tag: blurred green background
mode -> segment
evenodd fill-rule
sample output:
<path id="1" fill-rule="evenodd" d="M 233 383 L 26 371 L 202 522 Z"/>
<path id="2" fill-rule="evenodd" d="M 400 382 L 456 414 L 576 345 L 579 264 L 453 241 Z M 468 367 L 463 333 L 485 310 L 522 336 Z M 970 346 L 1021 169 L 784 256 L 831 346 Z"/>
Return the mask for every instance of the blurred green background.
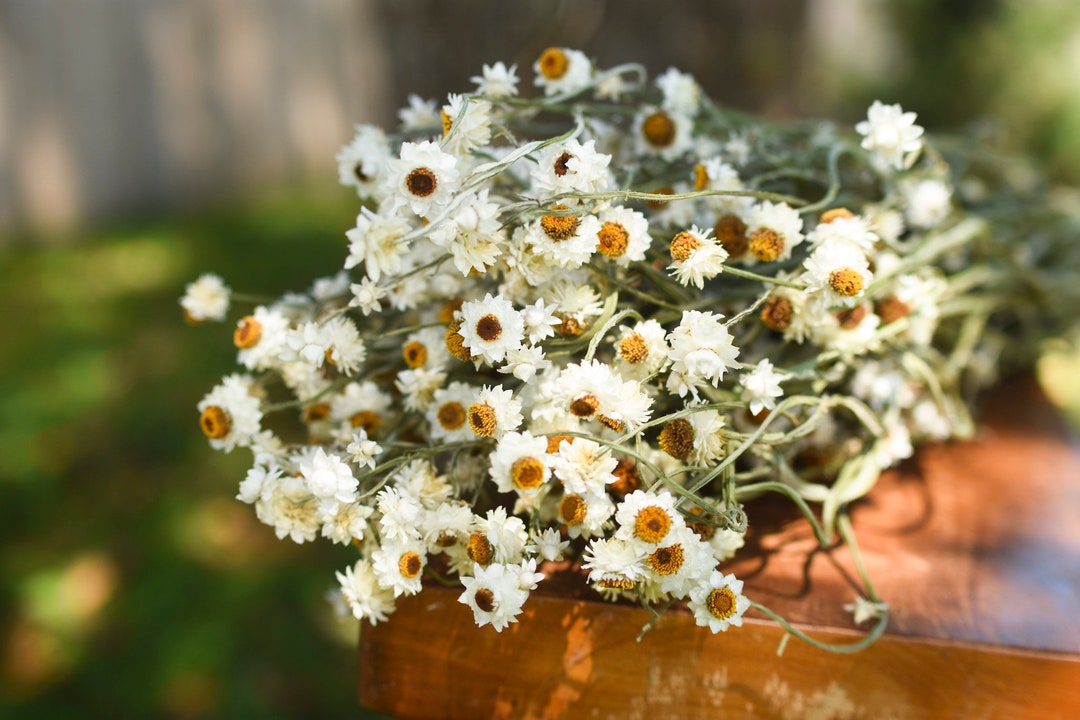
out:
<path id="1" fill-rule="evenodd" d="M 348 140 L 352 121 L 390 122 L 409 91 L 433 98 L 464 89 L 482 62 L 516 62 L 528 93 L 531 61 L 550 43 L 582 48 L 605 65 L 641 59 L 655 74 L 672 65 L 694 73 L 713 96 L 736 107 L 777 116 L 824 115 L 852 124 L 875 97 L 915 110 L 928 129 L 967 128 L 1003 148 L 1035 154 L 1058 180 L 1080 182 L 1080 6 L 1067 0 L 964 2 L 837 0 L 817 2 L 523 2 L 511 10 L 496 2 L 328 2 L 314 7 L 283 2 L 189 3 L 106 0 L 89 8 L 72 0 L 0 0 L 0 421 L 0 714 L 12 717 L 363 717 L 355 702 L 355 623 L 335 621 L 323 595 L 350 554 L 339 547 L 278 541 L 234 495 L 250 458 L 212 452 L 198 428 L 195 404 L 234 364 L 229 325 L 185 326 L 177 303 L 185 284 L 204 271 L 217 272 L 239 292 L 274 296 L 335 272 L 345 256 L 344 232 L 355 221 L 356 199 L 335 185 L 334 149 Z M 1065 341 L 1051 345 L 1040 370 L 1053 397 L 1080 419 L 1080 360 Z"/>

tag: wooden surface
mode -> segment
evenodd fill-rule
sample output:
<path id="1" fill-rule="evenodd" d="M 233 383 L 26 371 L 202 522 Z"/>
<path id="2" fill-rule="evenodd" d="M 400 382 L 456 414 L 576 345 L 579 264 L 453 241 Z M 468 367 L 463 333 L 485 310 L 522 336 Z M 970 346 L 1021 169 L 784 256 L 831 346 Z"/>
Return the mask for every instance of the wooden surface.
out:
<path id="1" fill-rule="evenodd" d="M 852 515 L 870 575 L 892 610 L 889 632 L 870 649 L 855 655 L 828 654 L 792 639 L 779 658 L 776 653 L 783 631 L 765 620 L 748 620 L 746 627 L 715 636 L 696 626 L 688 613 L 668 612 L 638 644 L 633 639 L 648 616 L 643 609 L 533 595 L 521 620 L 500 634 L 474 625 L 469 608 L 456 602 L 459 592 L 433 588 L 401 601 L 392 621 L 361 633 L 359 698 L 362 705 L 403 717 L 617 717 L 683 717 L 870 718 L 1080 718 L 1080 456 L 1071 436 L 1030 378 L 1010 381 L 988 400 L 978 441 L 927 448 L 897 472 L 890 473 Z M 750 513 L 755 533 L 745 552 L 727 568 L 746 580 L 745 593 L 826 640 L 853 640 L 859 636 L 843 606 L 855 597 L 847 551 L 820 552 L 802 520 L 766 509 Z"/>

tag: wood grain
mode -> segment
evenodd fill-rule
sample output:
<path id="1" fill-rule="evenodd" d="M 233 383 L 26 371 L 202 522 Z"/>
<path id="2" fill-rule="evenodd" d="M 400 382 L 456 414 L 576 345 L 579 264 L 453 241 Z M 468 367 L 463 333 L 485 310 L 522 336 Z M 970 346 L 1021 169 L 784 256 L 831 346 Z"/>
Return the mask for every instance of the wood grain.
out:
<path id="1" fill-rule="evenodd" d="M 639 608 L 533 594 L 519 623 L 500 633 L 474 626 L 469 609 L 457 602 L 458 591 L 433 588 L 401 601 L 392 621 L 361 633 L 359 697 L 361 704 L 404 718 L 711 717 L 836 718 L 1074 718 L 1080 714 L 1080 453 L 1068 431 L 1030 377 L 1006 382 L 986 403 L 977 440 L 926 448 L 900 470 L 889 474 L 852 513 L 864 559 L 880 593 L 891 606 L 890 631 L 870 649 L 854 655 L 829 654 L 794 640 L 777 656 L 783 631 L 768 621 L 749 619 L 745 627 L 715 636 L 696 626 L 688 613 L 668 612 L 638 644 L 634 637 L 649 615 Z M 753 534 L 745 553 L 727 568 L 746 580 L 745 592 L 823 640 L 850 641 L 860 637 L 843 605 L 855 597 L 852 560 L 846 550 L 819 551 L 805 522 L 765 503 L 750 510 Z"/>

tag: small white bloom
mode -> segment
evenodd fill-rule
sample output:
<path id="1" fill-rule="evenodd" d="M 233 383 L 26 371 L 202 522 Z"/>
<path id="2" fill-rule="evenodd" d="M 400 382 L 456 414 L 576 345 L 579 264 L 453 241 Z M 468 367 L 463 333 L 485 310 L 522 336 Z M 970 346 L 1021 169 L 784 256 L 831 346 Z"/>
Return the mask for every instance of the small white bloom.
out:
<path id="1" fill-rule="evenodd" d="M 214 274 L 203 274 L 195 281 L 187 285 L 185 293 L 180 302 L 186 317 L 191 321 L 196 323 L 206 321 L 220 321 L 224 319 L 229 309 L 231 294 L 230 288 L 226 286 L 221 278 Z"/>
<path id="2" fill-rule="evenodd" d="M 798 212 L 785 203 L 775 203 L 764 201 L 751 207 L 747 219 L 747 236 L 750 242 L 749 248 L 754 257 L 763 262 L 783 261 L 790 257 L 793 249 L 804 240 L 802 219 Z"/>
<path id="3" fill-rule="evenodd" d="M 626 267 L 632 262 L 640 262 L 645 260 L 645 255 L 651 243 L 648 220 L 641 212 L 622 206 L 617 206 L 602 211 L 599 216 L 600 227 L 597 233 L 597 251 L 621 267 Z"/>
<path id="4" fill-rule="evenodd" d="M 318 499 L 322 511 L 333 511 L 339 503 L 347 503 L 355 500 L 358 482 L 348 465 L 335 454 L 326 452 L 321 446 L 308 460 L 300 463 L 299 470 L 312 494 Z"/>
<path id="5" fill-rule="evenodd" d="M 853 613 L 853 620 L 854 624 L 859 625 L 867 621 L 882 617 L 888 610 L 888 605 L 884 603 L 871 601 L 861 596 L 856 596 L 854 603 L 843 605 L 845 611 Z"/>
<path id="6" fill-rule="evenodd" d="M 420 538 L 420 522 L 424 513 L 424 508 L 418 498 L 403 488 L 385 487 L 376 496 L 376 507 L 381 516 L 379 522 L 381 535 L 384 540 L 403 540 Z"/>
<path id="7" fill-rule="evenodd" d="M 477 389 L 461 381 L 453 381 L 445 388 L 435 389 L 431 403 L 427 408 L 425 414 L 429 423 L 431 436 L 435 440 L 450 443 L 473 439 L 474 435 L 467 420 L 468 409 L 477 399 Z"/>
<path id="8" fill-rule="evenodd" d="M 582 567 L 589 571 L 589 582 L 598 584 L 602 587 L 628 589 L 646 576 L 645 559 L 648 554 L 642 546 L 625 540 L 614 538 L 595 538 L 589 541 L 584 553 Z"/>
<path id="9" fill-rule="evenodd" d="M 683 73 L 672 67 L 656 79 L 656 84 L 663 94 L 662 106 L 670 112 L 692 116 L 697 112 L 700 103 L 701 91 L 700 87 L 691 74 Z"/>
<path id="10" fill-rule="evenodd" d="M 499 439 L 505 434 L 519 427 L 522 421 L 521 409 L 522 405 L 520 400 L 514 398 L 512 391 L 496 386 L 484 386 L 478 394 L 475 401 L 466 410 L 468 425 L 476 436 Z"/>
<path id="11" fill-rule="evenodd" d="M 322 530 L 322 536 L 334 543 L 346 545 L 362 541 L 367 534 L 368 529 L 367 518 L 371 516 L 374 511 L 369 507 L 356 502 L 350 503 L 341 503 L 333 513 L 324 514 L 324 520 Z"/>
<path id="12" fill-rule="evenodd" d="M 750 601 L 742 594 L 743 582 L 731 574 L 726 575 L 715 569 L 706 581 L 690 591 L 689 607 L 694 614 L 697 625 L 707 627 L 714 633 L 725 631 L 731 626 L 740 627 L 743 623 L 742 616 L 750 605 Z"/>
<path id="13" fill-rule="evenodd" d="M 386 295 L 386 289 L 381 287 L 369 277 L 364 277 L 360 283 L 350 285 L 350 290 L 354 298 L 349 302 L 349 307 L 358 307 L 365 317 L 381 309 L 381 301 Z"/>
<path id="14" fill-rule="evenodd" d="M 678 533 L 685 528 L 685 522 L 682 515 L 675 509 L 676 499 L 666 490 L 651 492 L 637 490 L 624 497 L 617 507 L 615 517 L 618 527 L 614 537 L 638 544 L 649 552 L 659 545 L 666 543 L 672 532 Z"/>
<path id="15" fill-rule="evenodd" d="M 668 345 L 666 339 L 667 333 L 656 320 L 649 319 L 636 323 L 633 327 L 621 326 L 619 338 L 615 339 L 616 355 L 614 362 L 615 369 L 622 377 L 642 381 L 661 369 L 668 359 Z"/>
<path id="16" fill-rule="evenodd" d="M 840 306 L 851 307 L 859 302 L 873 278 L 866 255 L 857 245 L 841 241 L 827 241 L 811 253 L 804 262 L 804 271 L 800 279 L 806 284 L 807 292 L 812 294 L 812 299 L 826 307 Z"/>
<path id="17" fill-rule="evenodd" d="M 576 437 L 562 440 L 557 453 L 551 458 L 550 462 L 556 477 L 561 481 L 566 492 L 581 495 L 602 495 L 605 491 L 606 486 L 617 481 L 614 471 L 619 463 L 608 448 L 586 438 Z"/>
<path id="18" fill-rule="evenodd" d="M 514 309 L 510 301 L 501 296 L 492 296 L 489 292 L 482 300 L 470 301 L 463 304 L 460 310 L 461 325 L 459 333 L 463 339 L 462 345 L 469 349 L 472 356 L 482 358 L 491 364 L 503 361 L 508 351 L 520 349 L 524 336 L 525 328 L 523 315 Z"/>
<path id="19" fill-rule="evenodd" d="M 362 428 L 353 429 L 352 437 L 346 448 L 350 461 L 360 467 L 375 468 L 375 458 L 384 450 L 374 441 L 369 439 L 366 431 Z"/>
<path id="20" fill-rule="evenodd" d="M 509 432 L 501 438 L 490 457 L 491 463 L 489 474 L 500 492 L 516 492 L 520 495 L 534 495 L 547 483 L 551 476 L 551 469 L 547 452 L 547 440 L 543 437 L 535 437 L 529 432 Z"/>
<path id="21" fill-rule="evenodd" d="M 898 170 L 910 167 L 922 147 L 924 129 L 916 124 L 916 112 L 904 112 L 899 104 L 887 105 L 875 100 L 868 110 L 867 120 L 858 123 L 855 127 L 857 132 L 863 136 L 862 147 L 872 152 L 889 166 Z"/>
<path id="22" fill-rule="evenodd" d="M 490 624 L 498 633 L 512 622 L 516 621 L 528 596 L 528 591 L 521 588 L 517 569 L 500 563 L 493 563 L 485 567 L 474 563 L 472 577 L 464 576 L 461 580 L 464 590 L 458 601 L 472 609 L 475 621 L 479 627 Z"/>
<path id="23" fill-rule="evenodd" d="M 552 47 L 545 50 L 534 64 L 533 69 L 536 74 L 534 84 L 538 87 L 542 87 L 546 96 L 575 94 L 588 87 L 592 79 L 592 63 L 583 52 L 567 48 Z"/>
<path id="24" fill-rule="evenodd" d="M 441 116 L 443 122 L 444 136 L 442 140 L 442 146 L 454 155 L 463 156 L 476 149 L 488 144 L 491 139 L 491 103 L 482 99 L 471 98 L 458 94 L 451 94 L 448 99 L 448 103 L 442 107 Z"/>
<path id="25" fill-rule="evenodd" d="M 541 150 L 537 158 L 537 164 L 531 175 L 536 193 L 541 198 L 569 192 L 588 193 L 602 192 L 607 189 L 610 183 L 608 168 L 612 156 L 597 152 L 595 139 L 583 143 L 573 138 L 563 143 L 550 145 Z"/>
<path id="26" fill-rule="evenodd" d="M 425 99 L 411 93 L 407 98 L 408 106 L 398 110 L 398 116 L 401 123 L 401 128 L 403 132 L 418 131 L 433 131 L 442 124 L 436 102 L 432 99 Z"/>
<path id="27" fill-rule="evenodd" d="M 673 390 L 683 397 L 688 391 L 696 398 L 698 388 L 707 383 L 717 386 L 725 372 L 736 367 L 739 350 L 733 343 L 732 337 L 727 329 L 721 322 L 723 316 L 708 312 L 684 311 L 679 325 L 667 338 L 670 345 L 671 374 L 669 378 Z"/>
<path id="28" fill-rule="evenodd" d="M 374 285 L 384 275 L 394 275 L 401 270 L 403 256 L 408 250 L 407 244 L 400 241 L 402 237 L 410 231 L 410 224 L 400 217 L 385 217 L 377 214 L 365 207 L 357 217 L 356 226 L 345 233 L 349 241 L 349 254 L 344 264 L 345 269 L 350 269 L 362 263 L 371 285 L 360 287 L 370 297 L 357 303 L 377 310 L 378 297 L 372 297 L 378 293 Z M 349 286 L 355 296 L 360 297 L 355 286 Z"/>
<path id="29" fill-rule="evenodd" d="M 671 242 L 670 252 L 674 262 L 667 269 L 673 270 L 676 280 L 684 286 L 692 285 L 702 290 L 705 279 L 711 279 L 722 272 L 729 254 L 713 236 L 711 230 L 703 230 L 694 225 L 676 235 Z"/>
<path id="30" fill-rule="evenodd" d="M 407 205 L 419 217 L 428 217 L 449 204 L 461 181 L 456 157 L 443 151 L 438 144 L 430 141 L 418 143 L 406 142 L 402 144 L 400 157 L 389 161 L 388 179 L 392 194 L 389 199 L 390 212 Z"/>
<path id="31" fill-rule="evenodd" d="M 742 398 L 748 402 L 750 413 L 756 415 L 764 410 L 773 410 L 776 406 L 776 399 L 784 395 L 780 385 L 784 378 L 777 373 L 771 361 L 767 358 L 763 358 L 750 372 L 743 375 L 741 380 L 743 388 Z"/>
<path id="32" fill-rule="evenodd" d="M 395 608 L 393 592 L 379 584 L 370 562 L 362 559 L 353 566 L 346 568 L 345 573 L 337 572 L 336 576 L 339 583 L 342 595 L 354 617 L 360 620 L 366 619 L 373 625 L 386 620 Z"/>
<path id="33" fill-rule="evenodd" d="M 526 546 L 526 552 L 537 556 L 547 561 L 556 561 L 562 559 L 564 553 L 569 546 L 569 540 L 563 540 L 558 530 L 554 528 L 548 527 L 538 534 L 534 531 L 530 532 L 530 539 L 532 543 Z"/>
<path id="34" fill-rule="evenodd" d="M 361 124 L 355 126 L 355 135 L 348 145 L 344 146 L 339 152 L 336 159 L 338 164 L 339 182 L 346 187 L 355 187 L 359 196 L 373 196 L 377 187 L 384 180 L 387 163 L 391 156 L 388 141 L 382 129 L 373 125 Z"/>
<path id="35" fill-rule="evenodd" d="M 684 113 L 670 111 L 655 107 L 646 107 L 635 117 L 633 130 L 638 152 L 647 155 L 657 155 L 667 161 L 674 161 L 686 153 L 693 146 L 692 118 Z"/>
<path id="36" fill-rule="evenodd" d="M 411 411 L 426 412 L 434 400 L 434 393 L 445 384 L 447 376 L 442 369 L 432 370 L 420 367 L 414 369 L 402 370 L 395 378 L 395 387 L 403 395 L 405 409 Z"/>
<path id="37" fill-rule="evenodd" d="M 254 393 L 254 378 L 248 375 L 233 374 L 226 377 L 201 400 L 197 407 L 200 413 L 200 424 L 213 449 L 229 452 L 236 446 L 249 446 L 260 429 L 262 415 L 260 399 Z"/>
<path id="38" fill-rule="evenodd" d="M 473 76 L 469 80 L 477 85 L 477 94 L 495 97 L 513 97 L 518 94 L 517 85 L 519 79 L 516 73 L 517 65 L 512 65 L 508 68 L 500 61 L 491 66 L 483 64 L 481 76 Z"/>
<path id="39" fill-rule="evenodd" d="M 908 223 L 913 227 L 919 229 L 931 229 L 940 224 L 948 215 L 951 210 L 952 189 L 942 181 L 933 179 L 904 182 L 901 186 Z"/>
<path id="40" fill-rule="evenodd" d="M 414 595 L 422 589 L 422 572 L 427 563 L 427 557 L 423 543 L 418 537 L 389 541 L 384 539 L 383 545 L 372 553 L 372 568 L 379 584 L 385 588 L 392 589 L 395 598 L 404 595 Z"/>

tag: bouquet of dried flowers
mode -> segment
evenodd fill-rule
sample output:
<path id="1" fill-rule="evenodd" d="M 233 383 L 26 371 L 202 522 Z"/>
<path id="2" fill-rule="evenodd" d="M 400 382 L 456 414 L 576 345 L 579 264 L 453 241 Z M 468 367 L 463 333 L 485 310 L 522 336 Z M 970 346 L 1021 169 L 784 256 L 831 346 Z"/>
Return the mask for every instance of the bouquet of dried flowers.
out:
<path id="1" fill-rule="evenodd" d="M 1070 317 L 1073 218 L 1056 211 L 1033 172 L 956 139 L 927 140 L 913 113 L 876 101 L 853 131 L 826 123 L 773 124 L 713 105 L 692 77 L 672 68 L 651 82 L 636 64 L 600 70 L 581 51 L 551 47 L 534 64 L 536 97 L 521 97 L 516 67 L 484 66 L 471 93 L 450 95 L 444 105 L 411 97 L 395 136 L 365 124 L 338 156 L 341 182 L 359 193 L 357 225 L 345 232 L 343 267 L 306 290 L 240 310 L 233 338 L 242 370 L 223 379 L 198 404 L 201 427 L 215 450 L 249 449 L 254 459 L 237 496 L 280 536 L 301 543 L 321 538 L 350 547 L 355 559 L 339 573 L 338 606 L 373 624 L 388 619 L 399 596 L 423 592 L 425 579 L 456 585 L 477 623 L 500 631 L 516 620 L 550 562 L 572 561 L 599 597 L 637 601 L 656 612 L 680 601 L 713 633 L 738 625 L 753 606 L 804 638 L 782 618 L 743 595 L 743 582 L 723 570 L 754 521 L 743 508 L 749 497 L 778 492 L 805 514 L 823 545 L 838 537 L 858 553 L 845 510 L 920 442 L 970 435 L 972 393 L 992 380 L 1008 336 L 1027 349 Z M 225 320 L 234 297 L 219 277 L 204 274 L 180 301 L 190 320 Z M 888 609 L 864 573 L 865 593 L 855 605 L 856 621 L 877 620 L 867 644 L 883 630 Z"/>

